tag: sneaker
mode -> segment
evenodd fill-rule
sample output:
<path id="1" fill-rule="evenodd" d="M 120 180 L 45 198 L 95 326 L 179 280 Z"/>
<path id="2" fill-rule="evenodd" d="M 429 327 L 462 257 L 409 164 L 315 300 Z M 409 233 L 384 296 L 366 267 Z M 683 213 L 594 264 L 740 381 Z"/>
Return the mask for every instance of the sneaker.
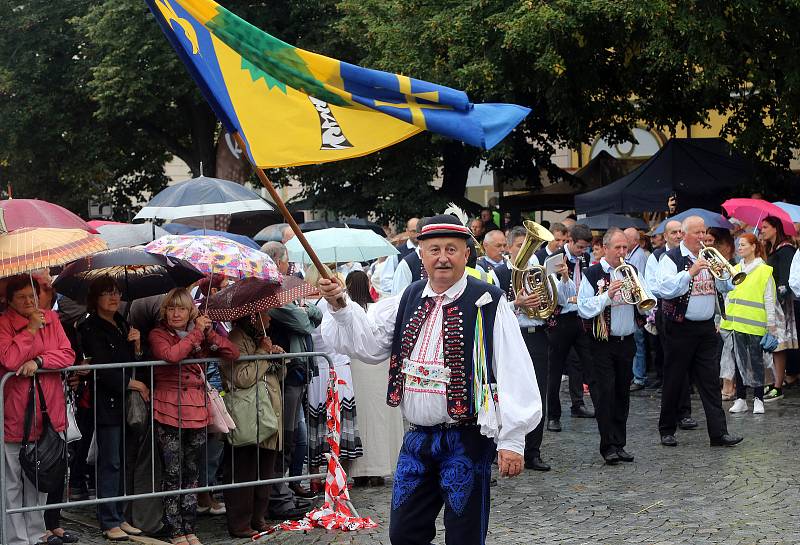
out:
<path id="1" fill-rule="evenodd" d="M 748 406 L 746 400 L 739 398 L 734 403 L 729 410 L 730 413 L 743 413 L 748 411 Z"/>
<path id="2" fill-rule="evenodd" d="M 782 390 L 774 387 L 764 394 L 764 402 L 771 402 L 783 399 L 784 396 Z"/>
<path id="3" fill-rule="evenodd" d="M 764 402 L 759 399 L 756 398 L 754 401 L 753 412 L 753 414 L 764 414 Z"/>

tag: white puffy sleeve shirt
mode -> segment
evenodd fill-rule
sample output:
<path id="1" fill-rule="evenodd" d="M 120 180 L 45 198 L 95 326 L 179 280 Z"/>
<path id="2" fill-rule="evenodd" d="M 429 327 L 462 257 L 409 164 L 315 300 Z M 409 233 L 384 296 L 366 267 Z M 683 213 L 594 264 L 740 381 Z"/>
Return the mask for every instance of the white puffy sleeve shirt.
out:
<path id="1" fill-rule="evenodd" d="M 499 423 L 494 419 L 494 426 L 485 426 L 486 420 L 480 413 L 481 433 L 495 439 L 499 448 L 523 454 L 526 434 L 534 429 L 542 419 L 542 403 L 532 363 L 515 316 L 507 304 L 499 304 L 493 329 L 494 340 L 493 367 L 497 382 Z M 378 301 L 367 310 L 350 302 L 343 308 L 325 316 L 321 328 L 326 342 L 336 351 L 369 363 L 381 363 L 390 356 L 397 314 L 401 297 L 395 296 Z M 401 406 L 404 415 L 410 423 L 425 426 L 454 422 L 447 413 L 446 396 L 406 391 Z M 439 319 L 432 329 L 434 335 L 442 335 L 441 319 L 440 315 L 428 319 Z M 411 360 L 420 349 L 422 338 L 421 334 L 412 352 Z M 449 290 L 445 294 L 445 305 L 456 298 Z M 466 275 L 454 288 L 460 285 L 459 295 L 466 283 Z M 428 295 L 429 284 L 422 296 Z"/>

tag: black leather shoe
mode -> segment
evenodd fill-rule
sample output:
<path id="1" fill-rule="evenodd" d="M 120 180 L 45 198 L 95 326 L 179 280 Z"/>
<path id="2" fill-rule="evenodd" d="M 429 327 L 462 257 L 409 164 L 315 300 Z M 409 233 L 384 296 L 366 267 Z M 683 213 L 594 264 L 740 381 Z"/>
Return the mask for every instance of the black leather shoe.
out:
<path id="1" fill-rule="evenodd" d="M 603 455 L 604 460 L 606 465 L 616 465 L 621 462 L 621 458 L 617 452 L 610 452 L 610 453 Z"/>
<path id="2" fill-rule="evenodd" d="M 270 511 L 269 510 L 268 517 L 271 520 L 299 520 L 304 518 L 306 514 L 310 509 L 296 508 L 293 508 L 278 512 Z"/>
<path id="3" fill-rule="evenodd" d="M 551 467 L 542 461 L 541 457 L 537 456 L 528 461 L 525 461 L 524 466 L 527 469 L 538 471 L 550 471 Z"/>
<path id="4" fill-rule="evenodd" d="M 662 381 L 659 379 L 655 379 L 651 381 L 647 381 L 645 385 L 646 389 L 651 389 L 656 390 L 662 387 Z"/>
<path id="5" fill-rule="evenodd" d="M 692 430 L 697 428 L 698 424 L 696 420 L 691 417 L 686 417 L 679 420 L 678 427 L 683 430 Z"/>
<path id="6" fill-rule="evenodd" d="M 740 443 L 744 437 L 727 434 L 720 437 L 710 440 L 710 446 L 732 446 Z"/>
<path id="7" fill-rule="evenodd" d="M 620 448 L 618 449 L 617 450 L 617 454 L 622 462 L 633 462 L 634 460 L 634 455 L 627 453 L 624 449 Z"/>
<path id="8" fill-rule="evenodd" d="M 562 426 L 561 428 L 560 420 L 556 419 L 550 419 L 547 423 L 547 430 L 549 431 L 558 432 L 562 431 Z"/>
<path id="9" fill-rule="evenodd" d="M 629 387 L 629 392 L 633 392 L 645 389 L 645 385 L 640 383 L 632 382 Z"/>
<path id="10" fill-rule="evenodd" d="M 572 417 L 581 418 L 594 418 L 595 416 L 594 411 L 588 409 L 582 405 L 576 408 L 572 408 L 571 413 Z"/>
<path id="11" fill-rule="evenodd" d="M 661 438 L 661 444 L 664 446 L 674 447 L 678 445 L 678 443 L 674 435 L 662 435 Z"/>

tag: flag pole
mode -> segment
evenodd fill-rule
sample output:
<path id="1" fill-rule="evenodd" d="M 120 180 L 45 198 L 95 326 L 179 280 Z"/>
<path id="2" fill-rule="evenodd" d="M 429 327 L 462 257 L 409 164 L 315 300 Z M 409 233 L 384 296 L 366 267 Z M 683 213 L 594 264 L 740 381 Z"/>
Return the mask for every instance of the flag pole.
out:
<path id="1" fill-rule="evenodd" d="M 250 162 L 263 186 L 265 187 L 284 218 L 291 228 L 319 273 L 321 278 L 327 279 L 331 279 L 322 263 L 308 242 L 304 234 L 301 230 L 270 180 L 262 169 L 253 163 L 248 153 L 246 144 L 238 131 L 232 134 L 235 140 Z"/>

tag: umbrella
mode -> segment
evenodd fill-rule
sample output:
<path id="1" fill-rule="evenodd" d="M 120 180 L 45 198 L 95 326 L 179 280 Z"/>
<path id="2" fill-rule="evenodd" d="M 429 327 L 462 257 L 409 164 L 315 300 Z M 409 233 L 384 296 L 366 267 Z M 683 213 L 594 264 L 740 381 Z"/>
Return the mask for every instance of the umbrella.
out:
<path id="1" fill-rule="evenodd" d="M 659 234 L 664 232 L 666 224 L 670 221 L 677 221 L 681 222 L 688 217 L 693 216 L 698 216 L 703 218 L 706 227 L 717 227 L 727 229 L 733 229 L 734 226 L 721 214 L 700 208 L 692 208 L 668 218 L 660 223 L 652 234 Z"/>
<path id="2" fill-rule="evenodd" d="M 77 215 L 62 207 L 45 201 L 34 199 L 11 199 L 7 200 L 0 200 L 0 231 L 8 232 L 23 228 L 50 228 L 79 229 L 93 233 L 98 233 L 93 228 Z"/>
<path id="3" fill-rule="evenodd" d="M 120 248 L 102 252 L 82 258 L 66 266 L 53 284 L 57 292 L 84 304 L 89 286 L 97 277 L 108 275 L 115 279 L 122 291 L 122 299 L 127 301 L 164 293 L 175 287 L 185 287 L 204 277 L 203 273 L 187 262 L 166 256 L 148 253 L 140 249 Z"/>
<path id="4" fill-rule="evenodd" d="M 777 217 L 783 225 L 785 233 L 789 235 L 795 235 L 797 231 L 789 214 L 781 208 L 769 202 L 760 199 L 738 198 L 726 200 L 722 205 L 725 210 L 730 216 L 740 220 L 751 226 L 758 227 L 763 219 L 769 216 Z"/>
<path id="5" fill-rule="evenodd" d="M 234 213 L 258 210 L 274 210 L 274 207 L 257 194 L 241 185 L 231 181 L 201 176 L 168 187 L 153 197 L 133 219 L 145 219 L 152 218 L 171 219 Z"/>
<path id="6" fill-rule="evenodd" d="M 343 222 L 347 227 L 358 229 L 368 229 L 385 238 L 386 234 L 384 229 L 379 225 L 373 222 L 364 219 L 358 218 L 344 219 Z"/>
<path id="7" fill-rule="evenodd" d="M 213 295 L 208 299 L 207 314 L 213 321 L 232 321 L 245 316 L 256 314 L 266 309 L 280 307 L 291 302 L 308 297 L 318 295 L 318 291 L 313 286 L 294 276 L 286 276 L 280 285 L 272 284 L 256 278 L 248 278 L 237 282 Z"/>
<path id="8" fill-rule="evenodd" d="M 648 224 L 643 220 L 639 218 L 632 218 L 627 216 L 614 214 L 602 214 L 588 217 L 579 220 L 577 222 L 594 230 L 607 230 L 612 227 L 615 227 L 623 229 L 631 227 L 644 229 L 648 229 Z"/>
<path id="9" fill-rule="evenodd" d="M 0 278 L 28 272 L 38 269 L 59 266 L 106 249 L 107 245 L 100 237 L 81 229 L 37 228 L 24 228 L 15 230 L 0 237 Z"/>
<path id="10" fill-rule="evenodd" d="M 162 225 L 163 229 L 170 234 L 178 235 L 182 235 L 190 232 L 197 229 L 196 227 L 190 226 L 182 223 L 173 222 Z"/>
<path id="11" fill-rule="evenodd" d="M 790 217 L 793 223 L 800 223 L 800 206 L 784 202 L 775 202 L 771 203 L 778 207 L 785 211 Z"/>
<path id="12" fill-rule="evenodd" d="M 309 232 L 327 229 L 337 228 L 341 228 L 345 227 L 344 223 L 339 221 L 314 220 L 312 221 L 306 222 L 299 225 L 302 232 Z"/>
<path id="13" fill-rule="evenodd" d="M 266 227 L 257 233 L 253 238 L 257 242 L 263 243 L 271 241 L 276 241 L 281 242 L 283 239 L 283 231 L 290 225 L 287 223 L 278 223 Z"/>
<path id="14" fill-rule="evenodd" d="M 154 253 L 182 259 L 190 263 L 206 274 L 222 274 L 229 277 L 238 279 L 252 277 L 256 277 L 276 284 L 281 282 L 281 275 L 272 259 L 264 253 L 220 237 L 204 236 L 167 235 L 147 245 L 144 249 L 150 253 Z"/>
<path id="15" fill-rule="evenodd" d="M 190 236 L 198 235 L 202 236 L 206 235 L 215 236 L 232 240 L 238 243 L 256 250 L 260 250 L 260 246 L 250 238 L 246 236 L 227 232 L 212 230 L 205 230 L 202 229 L 198 230 L 194 230 L 184 234 Z"/>
<path id="16" fill-rule="evenodd" d="M 395 255 L 399 253 L 387 240 L 370 230 L 342 228 L 332 228 L 308 233 L 306 237 L 310 245 L 317 254 L 322 262 L 329 263 L 363 262 L 386 256 Z M 293 237 L 286 245 L 289 256 L 289 261 L 304 263 L 310 262 L 309 256 L 303 249 L 298 239 Z"/>
<path id="17" fill-rule="evenodd" d="M 96 228 L 100 235 L 107 243 L 109 248 L 112 249 L 131 247 L 148 243 L 169 233 L 163 229 L 148 222 L 135 224 L 115 223 L 109 222 Z"/>

